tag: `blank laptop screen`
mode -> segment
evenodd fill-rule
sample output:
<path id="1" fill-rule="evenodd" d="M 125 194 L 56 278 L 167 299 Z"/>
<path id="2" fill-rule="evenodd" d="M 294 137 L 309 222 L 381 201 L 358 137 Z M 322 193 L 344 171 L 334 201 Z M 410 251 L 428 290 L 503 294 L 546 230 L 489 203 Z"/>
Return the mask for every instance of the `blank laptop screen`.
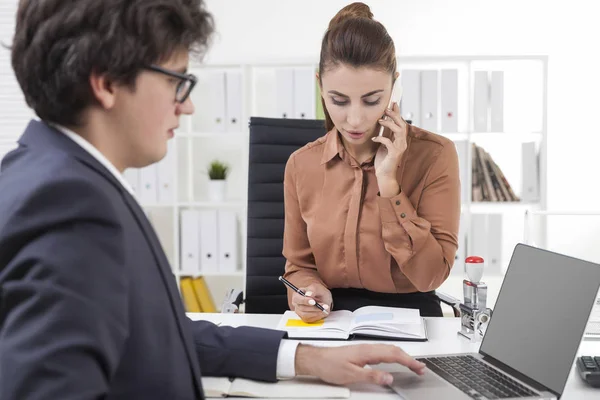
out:
<path id="1" fill-rule="evenodd" d="M 545 386 L 558 394 L 562 394 L 577 350 L 600 285 L 600 265 L 520 244 L 515 249 L 496 303 L 490 323 L 480 349 L 481 353 L 492 357 Z"/>

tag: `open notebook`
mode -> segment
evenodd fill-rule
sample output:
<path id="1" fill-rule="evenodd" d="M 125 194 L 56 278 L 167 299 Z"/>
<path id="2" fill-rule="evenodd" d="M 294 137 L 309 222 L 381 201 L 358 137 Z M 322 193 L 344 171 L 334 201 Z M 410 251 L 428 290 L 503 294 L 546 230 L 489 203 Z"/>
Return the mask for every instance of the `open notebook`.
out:
<path id="1" fill-rule="evenodd" d="M 374 306 L 366 306 L 358 309 L 353 312 L 343 310 L 331 312 L 327 318 L 313 323 L 305 323 L 292 311 L 285 311 L 276 329 L 287 331 L 289 338 L 302 339 L 334 339 L 345 340 L 359 338 L 373 338 L 406 341 L 427 341 L 427 335 L 424 321 L 417 309 L 398 308 Z"/>
<path id="2" fill-rule="evenodd" d="M 280 398 L 346 398 L 350 397 L 350 391 L 347 387 L 331 385 L 323 382 L 315 378 L 303 377 L 298 377 L 288 380 L 282 380 L 276 383 L 269 383 L 237 378 L 232 381 L 228 378 L 202 377 L 202 384 L 206 398 L 229 397 Z"/>

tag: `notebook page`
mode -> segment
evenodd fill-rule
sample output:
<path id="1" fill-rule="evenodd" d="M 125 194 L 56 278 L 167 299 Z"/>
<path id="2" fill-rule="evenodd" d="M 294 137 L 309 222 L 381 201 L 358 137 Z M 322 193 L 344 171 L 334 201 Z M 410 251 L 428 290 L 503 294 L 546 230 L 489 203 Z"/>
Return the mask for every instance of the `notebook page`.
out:
<path id="1" fill-rule="evenodd" d="M 331 312 L 327 317 L 314 323 L 304 323 L 301 319 L 295 312 L 287 310 L 282 316 L 276 329 L 279 330 L 287 331 L 290 338 L 320 338 L 343 339 L 348 338 L 352 313 L 344 310 L 336 311 Z"/>
<path id="2" fill-rule="evenodd" d="M 368 306 L 357 309 L 353 314 L 352 322 L 350 328 L 351 332 L 376 334 L 387 333 L 399 333 L 405 335 L 417 337 L 421 337 L 423 333 L 422 320 L 420 316 L 419 310 L 415 309 L 373 306 Z"/>

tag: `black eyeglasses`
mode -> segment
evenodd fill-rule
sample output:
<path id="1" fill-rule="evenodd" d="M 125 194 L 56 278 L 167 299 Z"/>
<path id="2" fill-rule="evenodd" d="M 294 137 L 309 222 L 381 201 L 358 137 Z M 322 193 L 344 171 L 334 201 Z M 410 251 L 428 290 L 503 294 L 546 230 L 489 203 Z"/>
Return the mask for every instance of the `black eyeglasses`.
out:
<path id="1" fill-rule="evenodd" d="M 197 82 L 197 77 L 192 74 L 184 74 L 173 71 L 154 65 L 150 65 L 145 67 L 146 69 L 180 79 L 180 81 L 177 86 L 176 91 L 175 100 L 180 103 L 184 103 L 189 96 L 192 90 Z"/>

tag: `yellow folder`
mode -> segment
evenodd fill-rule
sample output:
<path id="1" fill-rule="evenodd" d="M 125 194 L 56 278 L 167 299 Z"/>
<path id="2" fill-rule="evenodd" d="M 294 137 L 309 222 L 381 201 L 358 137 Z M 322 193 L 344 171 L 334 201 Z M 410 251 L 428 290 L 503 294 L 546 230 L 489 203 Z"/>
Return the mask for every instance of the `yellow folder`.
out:
<path id="1" fill-rule="evenodd" d="M 212 313 L 218 312 L 217 310 L 205 281 L 203 277 L 198 277 L 193 280 L 193 286 L 195 293 L 197 299 L 203 312 Z"/>
<path id="2" fill-rule="evenodd" d="M 192 282 L 192 277 L 182 277 L 180 283 L 181 291 L 185 306 L 187 312 L 202 312 L 202 309 L 197 299 Z"/>

